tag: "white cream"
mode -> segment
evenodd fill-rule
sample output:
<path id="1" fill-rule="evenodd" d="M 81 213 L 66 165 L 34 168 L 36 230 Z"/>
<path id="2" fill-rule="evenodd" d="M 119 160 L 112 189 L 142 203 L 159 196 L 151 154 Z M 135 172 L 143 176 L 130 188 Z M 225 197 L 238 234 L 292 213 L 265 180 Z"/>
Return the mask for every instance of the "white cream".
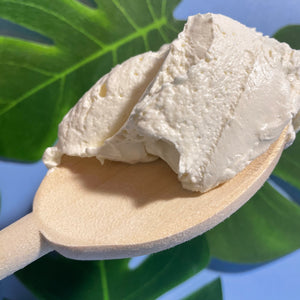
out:
<path id="1" fill-rule="evenodd" d="M 88 91 L 84 95 L 72 109 L 67 114 L 59 125 L 58 138 L 57 144 L 51 148 L 47 148 L 42 159 L 48 168 L 54 167 L 59 164 L 63 154 L 74 156 L 88 157 L 96 155 L 106 139 L 114 135 L 127 120 L 134 106 L 138 101 L 149 84 L 157 73 L 168 52 L 168 46 L 164 45 L 157 53 L 149 52 L 138 55 L 129 59 L 122 64 L 115 67 L 109 73 L 104 76 Z"/>
<path id="2" fill-rule="evenodd" d="M 300 125 L 300 51 L 292 50 L 288 45 L 266 37 L 227 17 L 220 15 L 207 14 L 190 17 L 183 31 L 170 45 L 166 45 L 158 53 L 148 52 L 128 60 L 100 79 L 96 84 L 65 117 L 59 127 L 59 140 L 55 147 L 46 149 L 44 161 L 49 168 L 58 164 L 62 154 L 85 156 L 95 156 L 101 161 L 108 159 L 132 163 L 150 161 L 160 157 L 167 162 L 176 173 L 184 188 L 204 192 L 233 177 L 254 159 L 265 151 L 277 139 L 284 128 L 289 125 L 288 145 L 292 142 Z"/>

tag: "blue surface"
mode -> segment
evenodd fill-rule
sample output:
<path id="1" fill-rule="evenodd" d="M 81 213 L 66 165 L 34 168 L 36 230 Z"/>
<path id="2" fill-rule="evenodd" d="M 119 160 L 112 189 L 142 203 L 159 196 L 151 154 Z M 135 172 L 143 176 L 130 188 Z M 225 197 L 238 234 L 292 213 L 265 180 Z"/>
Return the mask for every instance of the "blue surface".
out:
<path id="1" fill-rule="evenodd" d="M 192 291 L 215 278 L 221 276 L 225 300 L 245 300 L 249 299 L 296 300 L 300 300 L 300 250 L 285 257 L 261 266 L 235 265 L 213 260 L 209 269 L 201 272 L 180 286 L 165 295 L 159 299 L 180 299 Z M 175 18 L 186 19 L 188 15 L 210 12 L 225 14 L 251 27 L 255 27 L 264 34 L 271 35 L 282 26 L 289 24 L 300 24 L 300 0 L 243 0 L 229 0 L 225 1 L 219 0 L 184 0 L 174 12 Z M 33 164 L 24 164 L 2 161 L 0 165 L 0 190 L 2 194 L 2 205 L 0 219 L 0 228 L 4 227 L 26 214 L 31 208 L 33 196 L 46 172 L 44 165 L 40 162 Z M 13 300 L 30 300 L 34 298 L 17 280 L 13 275 L 0 282 L 0 299 L 5 296 Z M 299 195 L 290 190 L 292 197 L 299 199 Z M 279 185 L 282 183 L 273 177 L 273 183 Z"/>
<path id="2" fill-rule="evenodd" d="M 220 13 L 228 16 L 250 27 L 254 27 L 259 31 L 267 35 L 272 35 L 280 28 L 288 24 L 300 24 L 300 0 L 229 0 L 225 1 L 219 0 L 185 0 L 180 3 L 175 12 L 175 17 L 181 19 L 185 19 L 190 15 L 198 13 L 205 13 L 209 12 L 216 13 Z"/>

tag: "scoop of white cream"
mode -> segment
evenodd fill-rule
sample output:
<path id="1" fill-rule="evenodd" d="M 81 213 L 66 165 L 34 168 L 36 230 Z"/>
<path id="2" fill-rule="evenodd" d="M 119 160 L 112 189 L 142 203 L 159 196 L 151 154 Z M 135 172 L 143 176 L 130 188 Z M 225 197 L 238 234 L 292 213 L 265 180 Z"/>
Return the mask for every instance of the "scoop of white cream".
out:
<path id="1" fill-rule="evenodd" d="M 56 146 L 47 149 L 44 155 L 44 162 L 49 168 L 58 165 L 63 154 L 86 157 L 95 156 L 102 162 L 107 159 L 131 163 L 151 161 L 159 157 L 166 161 L 177 174 L 185 189 L 204 192 L 233 177 L 254 159 L 267 150 L 272 143 L 277 139 L 284 128 L 289 124 L 289 133 L 287 144 L 291 144 L 300 125 L 300 51 L 293 50 L 286 44 L 267 37 L 225 16 L 211 14 L 199 15 L 189 17 L 183 32 L 169 45 L 163 46 L 157 53 L 149 52 L 134 57 L 117 66 L 108 74 L 103 77 L 81 98 L 77 104 L 64 118 L 59 127 L 59 138 Z"/>

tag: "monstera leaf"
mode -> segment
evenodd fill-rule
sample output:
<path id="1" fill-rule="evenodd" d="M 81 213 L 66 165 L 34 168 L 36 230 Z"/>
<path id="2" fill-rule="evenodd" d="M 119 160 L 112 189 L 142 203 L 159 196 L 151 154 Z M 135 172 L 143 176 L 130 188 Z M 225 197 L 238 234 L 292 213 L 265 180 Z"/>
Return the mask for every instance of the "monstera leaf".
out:
<path id="1" fill-rule="evenodd" d="M 233 262 L 247 263 L 268 261 L 289 253 L 300 248 L 300 206 L 290 201 L 280 194 L 272 187 L 267 183 L 263 188 L 243 207 L 231 217 L 207 233 L 211 254 L 220 259 Z M 300 146 L 300 134 L 298 134 L 294 144 L 283 152 L 281 159 L 275 169 L 273 174 L 286 182 L 299 189 L 298 193 L 300 196 L 300 164 L 299 160 Z M 296 49 L 300 49 L 300 25 L 294 25 L 285 27 L 277 32 L 274 37 L 280 41 L 290 43 L 291 47 Z"/>
<path id="2" fill-rule="evenodd" d="M 300 25 L 291 25 L 282 28 L 275 33 L 274 36 L 277 40 L 281 42 L 285 42 L 289 44 L 293 49 L 300 49 Z"/>
<path id="3" fill-rule="evenodd" d="M 277 166 L 274 171 L 274 175 L 279 177 L 294 186 L 300 189 L 300 163 L 299 159 L 300 147 L 300 134 L 297 134 L 297 137 L 292 146 L 285 150 L 282 155 L 280 162 Z M 274 37 L 280 41 L 289 43 L 292 48 L 296 49 L 300 49 L 300 25 L 295 25 L 293 26 L 288 26 L 283 28 L 276 33 Z"/>
<path id="4" fill-rule="evenodd" d="M 185 300 L 221 300 L 223 299 L 222 292 L 221 282 L 220 278 L 217 279 L 209 283 L 200 289 L 184 299 Z"/>
<path id="5" fill-rule="evenodd" d="M 300 206 L 281 195 L 269 184 L 265 184 L 263 188 L 259 190 L 253 198 L 232 216 L 206 234 L 210 247 L 211 254 L 216 257 L 227 261 L 245 263 L 261 262 L 274 259 L 300 248 Z M 292 146 L 284 151 L 280 160 L 274 171 L 275 176 L 300 189 L 300 167 L 299 161 L 300 145 L 300 137 L 299 134 Z M 300 190 L 298 190 L 298 195 L 300 195 Z"/>
<path id="6" fill-rule="evenodd" d="M 216 257 L 231 262 L 249 263 L 260 262 L 274 259 L 300 248 L 300 207 L 296 204 L 286 199 L 275 190 L 267 183 L 246 205 L 244 205 L 239 211 L 209 232 L 207 233 L 211 254 Z"/>
<path id="7" fill-rule="evenodd" d="M 0 17 L 10 21 L 42 36 L 41 40 L 49 43 L 41 43 L 9 37 L 0 36 L 0 105 L 0 156 L 10 158 L 30 161 L 40 159 L 44 149 L 56 141 L 58 124 L 66 113 L 77 101 L 101 76 L 109 71 L 113 65 L 117 64 L 134 55 L 149 50 L 157 50 L 161 45 L 174 39 L 184 23 L 173 19 L 172 13 L 179 0 L 164 0 L 160 1 L 152 0 L 143 1 L 129 0 L 95 0 L 96 7 L 92 8 L 76 0 L 0 0 Z"/>
<path id="8" fill-rule="evenodd" d="M 31 289 L 33 293 L 41 299 L 88 300 L 101 299 L 106 300 L 111 299 L 134 300 L 138 299 L 149 300 L 155 299 L 159 296 L 195 274 L 205 267 L 208 263 L 209 259 L 209 255 L 207 243 L 204 237 L 199 237 L 188 242 L 168 250 L 155 254 L 151 255 L 135 269 L 130 269 L 128 265 L 130 259 L 101 261 L 75 261 L 64 258 L 62 256 L 50 254 L 40 259 L 24 269 L 17 272 L 18 278 Z M 207 294 L 220 295 L 220 284 L 206 289 Z M 221 299 L 219 298 L 206 298 L 209 299 Z"/>
<path id="9" fill-rule="evenodd" d="M 18 26 L 28 33 L 29 40 L 5 36 L 0 37 L 0 89 L 0 156 L 22 160 L 32 161 L 40 158 L 45 148 L 54 143 L 57 135 L 57 125 L 64 115 L 93 83 L 115 65 L 134 55 L 149 50 L 157 50 L 161 45 L 174 39 L 183 26 L 183 22 L 174 20 L 172 16 L 173 10 L 180 0 L 96 0 L 92 8 L 76 0 L 0 0 L 0 16 Z M 208 261 L 208 251 L 204 236 L 167 251 L 152 255 L 134 270 L 128 268 L 128 260 L 81 262 L 68 260 L 58 255 L 47 255 L 16 274 L 41 299 L 153 299 L 204 268 Z M 262 190 L 239 211 L 207 234 L 210 249 L 214 256 L 233 262 L 254 262 L 270 260 L 299 248 L 299 206 L 286 199 L 267 184 Z M 274 174 L 299 189 L 299 165 L 297 154 L 299 150 L 299 140 L 285 152 Z M 186 299 L 222 299 L 220 281 L 215 281 L 191 295 Z M 275 36 L 279 40 L 289 42 L 293 48 L 300 48 L 299 33 L 299 26 L 290 26 L 279 31 Z"/>

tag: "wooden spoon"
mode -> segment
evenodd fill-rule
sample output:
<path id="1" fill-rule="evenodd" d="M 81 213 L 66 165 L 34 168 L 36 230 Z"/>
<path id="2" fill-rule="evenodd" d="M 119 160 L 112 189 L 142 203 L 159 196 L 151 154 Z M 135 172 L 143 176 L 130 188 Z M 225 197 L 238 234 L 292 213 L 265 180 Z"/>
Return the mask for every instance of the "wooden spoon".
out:
<path id="1" fill-rule="evenodd" d="M 29 214 L 0 232 L 0 278 L 4 278 L 54 249 L 66 257 L 84 260 L 123 258 L 152 253 L 175 246 L 207 231 L 228 217 L 244 204 L 265 182 L 278 161 L 285 143 L 286 134 L 285 130 L 276 142 L 270 147 L 268 151 L 253 161 L 250 165 L 231 180 L 204 194 L 186 191 L 181 186 L 172 170 L 161 159 L 156 162 L 132 165 L 108 161 L 102 166 L 95 158 L 64 157 L 62 164 L 58 167 L 49 171 L 39 187 L 34 200 L 33 212 Z"/>

